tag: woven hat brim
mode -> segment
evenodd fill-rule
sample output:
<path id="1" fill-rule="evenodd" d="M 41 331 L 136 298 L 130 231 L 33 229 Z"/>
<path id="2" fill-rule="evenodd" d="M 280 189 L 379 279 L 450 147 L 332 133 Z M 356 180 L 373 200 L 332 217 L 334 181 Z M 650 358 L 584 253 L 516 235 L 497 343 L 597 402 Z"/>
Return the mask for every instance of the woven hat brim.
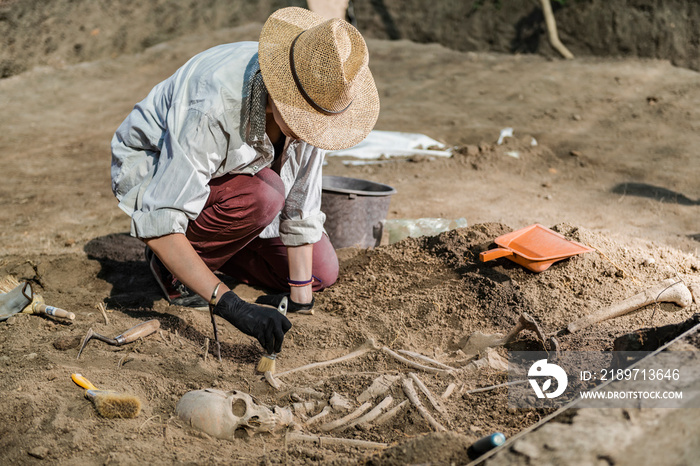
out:
<path id="1" fill-rule="evenodd" d="M 262 76 L 268 91 L 286 124 L 301 139 L 319 148 L 329 150 L 338 150 L 351 147 L 364 140 L 376 123 L 380 109 L 378 93 L 371 71 L 367 67 L 357 76 L 355 84 L 355 95 L 351 104 L 343 113 L 332 115 L 323 114 L 314 109 L 299 92 L 294 81 L 289 60 L 290 47 L 295 38 L 302 32 L 326 21 L 323 17 L 302 8 L 288 7 L 277 11 L 270 16 L 263 27 L 260 37 L 258 54 Z"/>

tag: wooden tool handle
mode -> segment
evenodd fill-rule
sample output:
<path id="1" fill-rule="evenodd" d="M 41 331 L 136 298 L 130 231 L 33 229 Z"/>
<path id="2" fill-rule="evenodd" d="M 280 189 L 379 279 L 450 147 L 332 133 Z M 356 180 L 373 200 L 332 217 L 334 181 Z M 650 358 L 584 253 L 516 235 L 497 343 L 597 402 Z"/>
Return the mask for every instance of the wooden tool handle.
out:
<path id="1" fill-rule="evenodd" d="M 85 377 L 78 373 L 72 373 L 71 376 L 72 380 L 78 385 L 87 390 L 97 390 L 97 388 L 88 380 Z"/>
<path id="2" fill-rule="evenodd" d="M 160 326 L 160 321 L 153 319 L 137 325 L 129 329 L 115 338 L 117 345 L 121 345 L 133 342 L 140 338 L 145 337 L 155 332 Z"/>
<path id="3" fill-rule="evenodd" d="M 52 316 L 61 318 L 65 318 L 71 320 L 75 320 L 75 314 L 66 310 L 52 306 L 49 306 L 44 303 L 37 302 L 33 305 L 34 309 L 34 313 L 41 313 Z"/>
<path id="4" fill-rule="evenodd" d="M 493 260 L 499 258 L 514 255 L 513 251 L 503 248 L 497 248 L 481 252 L 479 258 L 481 262 L 485 262 Z"/>

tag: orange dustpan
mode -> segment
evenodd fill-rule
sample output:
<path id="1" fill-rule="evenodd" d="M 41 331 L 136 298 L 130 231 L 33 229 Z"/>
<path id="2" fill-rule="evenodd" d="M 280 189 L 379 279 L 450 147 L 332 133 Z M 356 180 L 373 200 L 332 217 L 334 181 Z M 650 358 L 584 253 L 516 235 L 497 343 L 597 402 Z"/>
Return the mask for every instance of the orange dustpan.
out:
<path id="1" fill-rule="evenodd" d="M 498 248 L 485 251 L 480 254 L 480 260 L 484 262 L 504 257 L 534 272 L 541 272 L 547 269 L 555 262 L 579 254 L 594 250 L 581 244 L 567 239 L 562 235 L 551 230 L 539 224 L 535 224 L 498 237 L 494 241 Z"/>

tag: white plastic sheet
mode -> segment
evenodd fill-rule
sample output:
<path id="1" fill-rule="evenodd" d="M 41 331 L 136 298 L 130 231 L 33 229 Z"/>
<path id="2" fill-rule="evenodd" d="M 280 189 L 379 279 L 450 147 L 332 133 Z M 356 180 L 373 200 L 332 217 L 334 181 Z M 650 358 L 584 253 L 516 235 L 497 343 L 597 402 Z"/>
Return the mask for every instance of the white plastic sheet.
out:
<path id="1" fill-rule="evenodd" d="M 369 134 L 362 142 L 348 149 L 327 152 L 327 156 L 348 156 L 360 159 L 370 160 L 385 157 L 421 155 L 437 156 L 448 157 L 452 155 L 451 150 L 446 148 L 444 144 L 423 134 L 413 133 L 372 130 Z M 438 149 L 428 149 L 429 147 Z"/>

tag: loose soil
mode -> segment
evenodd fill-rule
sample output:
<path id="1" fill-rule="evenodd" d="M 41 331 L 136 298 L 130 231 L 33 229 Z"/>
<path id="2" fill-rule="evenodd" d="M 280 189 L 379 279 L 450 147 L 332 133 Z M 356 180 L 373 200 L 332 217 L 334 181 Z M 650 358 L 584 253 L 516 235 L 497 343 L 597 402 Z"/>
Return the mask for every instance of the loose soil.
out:
<path id="1" fill-rule="evenodd" d="M 655 60 L 586 58 L 572 61 L 549 60 L 542 57 L 463 52 L 405 41 L 369 40 L 371 63 L 383 103 L 377 129 L 425 133 L 455 148 L 453 158 L 395 160 L 357 167 L 330 156 L 324 173 L 372 180 L 395 186 L 388 218 L 466 217 L 469 227 L 370 249 L 340 249 L 341 275 L 337 284 L 318 295 L 315 316 L 291 315 L 293 325 L 277 363 L 278 371 L 347 354 L 371 337 L 384 347 L 417 351 L 447 364 L 462 366 L 464 339 L 474 331 L 506 334 L 524 311 L 533 316 L 549 336 L 557 334 L 563 350 L 610 350 L 617 338 L 636 330 L 687 321 L 699 307 L 652 306 L 573 335 L 559 334 L 568 322 L 636 293 L 666 278 L 699 281 L 699 165 L 695 163 L 700 92 L 697 73 Z M 380 453 L 354 447 L 286 443 L 283 436 L 262 435 L 231 441 L 216 439 L 190 428 L 174 416 L 176 402 L 188 391 L 205 388 L 245 391 L 266 405 L 288 406 L 308 388 L 354 400 L 380 374 L 405 374 L 414 370 L 377 351 L 336 366 L 279 377 L 287 386 L 276 392 L 253 370 L 262 354 L 258 344 L 221 320 L 222 363 L 204 352 L 205 339 L 212 336 L 208 312 L 170 306 L 162 299 L 144 261 L 142 243 L 128 236 L 129 219 L 117 209 L 109 181 L 109 140 L 134 103 L 196 52 L 225 41 L 257 39 L 260 23 L 174 39 L 138 53 L 56 68 L 40 68 L 0 81 L 3 183 L 0 187 L 0 274 L 30 281 L 48 303 L 77 313 L 72 325 L 34 315 L 17 315 L 0 325 L 0 396 L 0 456 L 4 462 L 105 464 L 236 463 L 346 464 L 467 463 L 466 449 L 475 439 L 497 430 L 512 436 L 547 416 L 548 411 L 509 409 L 505 388 L 469 395 L 469 390 L 506 381 L 504 371 L 486 367 L 443 376 L 416 372 L 433 393 L 440 394 L 453 382 L 457 389 L 446 402 L 446 415 L 432 413 L 450 432 L 436 435 L 415 409 L 408 409 L 383 427 L 364 427 L 327 435 L 311 427 L 306 433 L 390 443 L 392 447 Z M 538 222 L 595 249 L 534 274 L 505 259 L 482 264 L 477 257 L 498 235 Z M 143 401 L 143 413 L 134 420 L 103 420 L 69 376 L 81 372 L 97 386 L 135 394 Z M 115 347 L 92 340 L 77 361 L 78 344 L 89 328 L 110 338 L 147 319 L 159 319 L 162 330 L 129 346 Z M 541 343 L 532 332 L 523 332 L 510 346 L 497 350 L 541 349 Z M 250 301 L 266 291 L 237 284 L 236 291 Z M 502 145 L 495 144 L 502 127 L 516 130 Z M 406 398 L 398 384 L 390 391 L 397 402 Z M 96 306 L 105 302 L 109 325 Z"/>

